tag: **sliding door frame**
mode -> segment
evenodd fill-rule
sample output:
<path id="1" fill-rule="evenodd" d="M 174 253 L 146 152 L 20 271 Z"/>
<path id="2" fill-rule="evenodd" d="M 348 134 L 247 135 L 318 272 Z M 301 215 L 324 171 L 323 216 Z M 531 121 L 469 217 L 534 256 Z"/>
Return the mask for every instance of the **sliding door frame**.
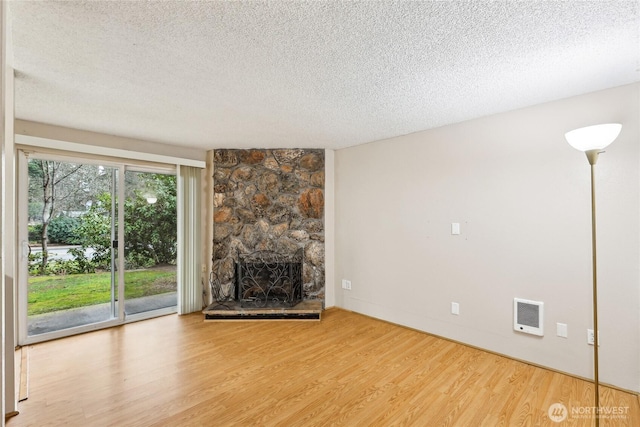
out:
<path id="1" fill-rule="evenodd" d="M 17 321 L 18 345 L 27 345 L 111 327 L 177 312 L 176 306 L 125 316 L 125 258 L 124 254 L 125 240 L 125 174 L 126 170 L 141 171 L 168 174 L 176 174 L 175 166 L 162 164 L 150 166 L 137 164 L 126 159 L 108 159 L 80 153 L 71 153 L 32 149 L 28 147 L 20 147 L 17 151 L 18 176 L 17 207 L 18 211 L 16 251 L 18 255 L 17 288 Z M 28 161 L 29 157 L 34 158 L 86 164 L 97 164 L 114 168 L 118 172 L 117 199 L 117 257 L 116 290 L 118 297 L 117 314 L 111 313 L 112 318 L 101 322 L 30 336 L 28 334 L 27 306 L 28 296 L 28 193 Z"/>

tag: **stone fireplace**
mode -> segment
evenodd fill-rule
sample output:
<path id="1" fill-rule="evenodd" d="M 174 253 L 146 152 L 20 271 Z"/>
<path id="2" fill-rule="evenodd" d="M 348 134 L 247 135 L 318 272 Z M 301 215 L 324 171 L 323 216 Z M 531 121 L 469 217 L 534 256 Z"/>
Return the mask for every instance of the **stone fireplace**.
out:
<path id="1" fill-rule="evenodd" d="M 239 300 L 239 280 L 244 272 L 239 274 L 239 267 L 242 260 L 254 253 L 275 253 L 285 257 L 293 257 L 299 254 L 301 259 L 300 286 L 299 295 L 302 300 L 324 299 L 325 271 L 324 248 L 324 150 L 302 149 L 261 150 L 218 149 L 214 151 L 214 234 L 212 267 L 221 286 L 236 290 L 227 294 Z M 252 289 L 256 294 L 250 297 L 255 299 L 260 291 Z"/>

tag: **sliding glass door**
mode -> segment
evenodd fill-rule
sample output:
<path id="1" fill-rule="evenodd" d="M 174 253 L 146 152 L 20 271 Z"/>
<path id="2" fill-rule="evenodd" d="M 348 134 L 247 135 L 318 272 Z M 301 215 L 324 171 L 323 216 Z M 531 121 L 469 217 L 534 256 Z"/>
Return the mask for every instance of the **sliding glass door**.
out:
<path id="1" fill-rule="evenodd" d="M 176 311 L 176 184 L 175 175 L 131 168 L 125 165 L 46 155 L 26 155 L 20 152 L 19 167 L 22 180 L 19 190 L 19 235 L 21 243 L 19 301 L 19 337 L 22 345 L 115 325 Z"/>
<path id="2" fill-rule="evenodd" d="M 116 273 L 117 239 L 119 168 L 49 157 L 33 157 L 24 160 L 27 178 L 26 199 L 26 214 L 19 217 L 24 228 L 21 241 L 25 258 L 23 264 L 26 271 L 26 304 L 25 311 L 28 337 L 110 321 L 117 317 L 117 277 Z"/>
<path id="3" fill-rule="evenodd" d="M 176 274 L 177 242 L 176 176 L 138 170 L 128 169 L 125 174 L 126 191 L 125 208 L 124 252 L 125 258 L 125 315 L 129 318 L 138 317 L 157 310 L 175 310 L 177 302 L 177 278 Z"/>

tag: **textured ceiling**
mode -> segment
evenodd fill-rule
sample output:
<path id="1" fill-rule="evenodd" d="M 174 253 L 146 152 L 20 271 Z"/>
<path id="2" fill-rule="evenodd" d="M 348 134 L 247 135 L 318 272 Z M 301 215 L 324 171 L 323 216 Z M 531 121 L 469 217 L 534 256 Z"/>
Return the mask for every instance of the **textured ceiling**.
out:
<path id="1" fill-rule="evenodd" d="M 640 81 L 640 7 L 637 1 L 491 2 L 408 2 L 402 1 L 340 2 L 220 2 L 10 1 L 14 67 L 16 71 L 16 117 L 21 119 L 147 140 L 208 149 L 216 147 L 317 147 L 340 148 L 396 136 L 566 97 Z"/>

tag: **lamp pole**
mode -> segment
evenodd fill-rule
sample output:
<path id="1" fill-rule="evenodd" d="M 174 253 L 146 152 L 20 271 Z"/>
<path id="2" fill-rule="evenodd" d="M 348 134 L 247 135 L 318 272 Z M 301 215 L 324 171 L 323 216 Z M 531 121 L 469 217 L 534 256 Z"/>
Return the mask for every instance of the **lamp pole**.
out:
<path id="1" fill-rule="evenodd" d="M 593 351 L 594 359 L 594 387 L 595 409 L 595 426 L 599 427 L 599 414 L 600 410 L 599 401 L 599 364 L 598 355 L 599 337 L 598 330 L 597 291 L 597 265 L 596 232 L 596 203 L 595 180 L 595 165 L 597 161 L 600 150 L 588 150 L 586 153 L 590 165 L 591 175 L 591 198 L 592 258 L 593 301 L 593 316 L 594 338 L 594 347 Z"/>

